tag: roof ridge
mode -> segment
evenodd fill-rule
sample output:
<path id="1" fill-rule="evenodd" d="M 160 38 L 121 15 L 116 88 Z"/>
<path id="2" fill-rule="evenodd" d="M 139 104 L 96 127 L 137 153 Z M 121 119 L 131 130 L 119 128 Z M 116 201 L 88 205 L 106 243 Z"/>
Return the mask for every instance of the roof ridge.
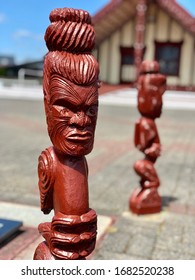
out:
<path id="1" fill-rule="evenodd" d="M 183 7 L 176 1 L 174 0 L 156 0 L 156 1 L 159 5 L 161 7 L 166 10 L 178 20 L 182 23 L 184 27 L 185 27 L 191 32 L 195 33 L 195 18 Z"/>
<path id="2" fill-rule="evenodd" d="M 109 2 L 101 9 L 94 15 L 92 19 L 94 24 L 95 22 L 96 24 L 96 20 L 97 21 L 101 18 L 103 17 L 113 9 L 122 3 L 125 0 L 110 0 L 110 2 Z"/>

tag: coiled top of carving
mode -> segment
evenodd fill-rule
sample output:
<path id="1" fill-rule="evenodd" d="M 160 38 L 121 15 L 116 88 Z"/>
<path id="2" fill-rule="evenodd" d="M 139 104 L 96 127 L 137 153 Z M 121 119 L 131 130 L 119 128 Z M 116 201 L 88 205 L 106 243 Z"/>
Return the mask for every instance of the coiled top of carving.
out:
<path id="1" fill-rule="evenodd" d="M 65 51 L 73 53 L 86 53 L 91 52 L 94 46 L 95 42 L 95 34 L 93 26 L 91 24 L 91 18 L 88 12 L 82 10 L 78 10 L 69 8 L 64 8 L 62 9 L 56 9 L 51 12 L 50 17 L 51 24 L 47 29 L 45 34 L 45 38 L 46 44 L 50 52 L 51 51 Z"/>
<path id="2" fill-rule="evenodd" d="M 79 10 L 71 8 L 56 8 L 58 9 L 54 9 L 50 14 L 50 18 L 49 16 L 51 22 L 62 21 L 69 22 L 67 21 L 76 22 L 80 22 L 84 23 L 91 24 L 91 18 L 88 12 L 83 10 Z"/>

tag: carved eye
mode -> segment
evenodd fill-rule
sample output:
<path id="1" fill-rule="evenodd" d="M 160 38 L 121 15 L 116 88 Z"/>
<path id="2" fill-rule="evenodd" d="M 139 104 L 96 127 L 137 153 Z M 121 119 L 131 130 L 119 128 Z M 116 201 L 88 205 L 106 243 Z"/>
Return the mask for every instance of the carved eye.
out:
<path id="1" fill-rule="evenodd" d="M 97 115 L 97 105 L 93 105 L 89 107 L 87 111 L 87 115 L 89 116 L 93 116 L 92 117 Z"/>
<path id="2" fill-rule="evenodd" d="M 61 107 L 60 112 L 61 115 L 65 115 L 71 111 L 69 109 L 65 107 Z"/>
<path id="3" fill-rule="evenodd" d="M 63 106 L 53 105 L 52 108 L 53 114 L 57 116 L 61 116 L 63 117 L 68 115 L 70 111 L 69 109 Z"/>
<path id="4" fill-rule="evenodd" d="M 72 104 L 66 100 L 60 99 L 58 100 L 56 100 L 53 105 L 54 108 L 55 106 L 55 108 L 61 116 L 65 116 L 70 117 L 69 115 L 73 113 L 75 109 L 73 105 L 74 104 Z"/>

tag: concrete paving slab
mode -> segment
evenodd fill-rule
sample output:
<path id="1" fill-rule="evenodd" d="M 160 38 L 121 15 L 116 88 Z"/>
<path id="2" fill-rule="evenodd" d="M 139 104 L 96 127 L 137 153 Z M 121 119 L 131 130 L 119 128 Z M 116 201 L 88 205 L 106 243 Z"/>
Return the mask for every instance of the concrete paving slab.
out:
<path id="1" fill-rule="evenodd" d="M 140 221 L 145 222 L 146 222 L 163 223 L 166 219 L 166 218 L 169 214 L 168 212 L 162 211 L 159 213 L 143 215 L 138 215 L 134 214 L 129 211 L 128 213 L 127 211 L 122 213 L 122 216 L 138 222 Z"/>

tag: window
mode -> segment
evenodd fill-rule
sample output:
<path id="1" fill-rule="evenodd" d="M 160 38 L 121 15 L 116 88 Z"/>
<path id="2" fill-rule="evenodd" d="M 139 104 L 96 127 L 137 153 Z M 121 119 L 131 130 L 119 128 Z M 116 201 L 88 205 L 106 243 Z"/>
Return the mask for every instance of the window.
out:
<path id="1" fill-rule="evenodd" d="M 134 65 L 135 54 L 135 50 L 134 47 L 120 47 L 121 59 L 121 65 Z M 146 50 L 146 47 L 143 48 L 142 57 L 142 61 Z"/>
<path id="2" fill-rule="evenodd" d="M 134 63 L 134 47 L 120 47 L 121 57 L 121 64 L 124 65 L 133 65 Z"/>
<path id="3" fill-rule="evenodd" d="M 121 61 L 120 70 L 120 82 L 123 83 L 134 82 L 136 78 L 136 74 L 135 55 L 135 50 L 134 46 L 124 47 L 120 46 Z M 142 59 L 143 59 L 146 48 L 145 46 L 142 51 Z"/>
<path id="4" fill-rule="evenodd" d="M 180 56 L 181 52 L 181 48 L 183 41 L 179 42 L 159 42 L 155 41 L 155 60 L 157 60 L 159 62 L 160 66 L 160 72 L 163 74 L 173 76 L 179 76 Z"/>

